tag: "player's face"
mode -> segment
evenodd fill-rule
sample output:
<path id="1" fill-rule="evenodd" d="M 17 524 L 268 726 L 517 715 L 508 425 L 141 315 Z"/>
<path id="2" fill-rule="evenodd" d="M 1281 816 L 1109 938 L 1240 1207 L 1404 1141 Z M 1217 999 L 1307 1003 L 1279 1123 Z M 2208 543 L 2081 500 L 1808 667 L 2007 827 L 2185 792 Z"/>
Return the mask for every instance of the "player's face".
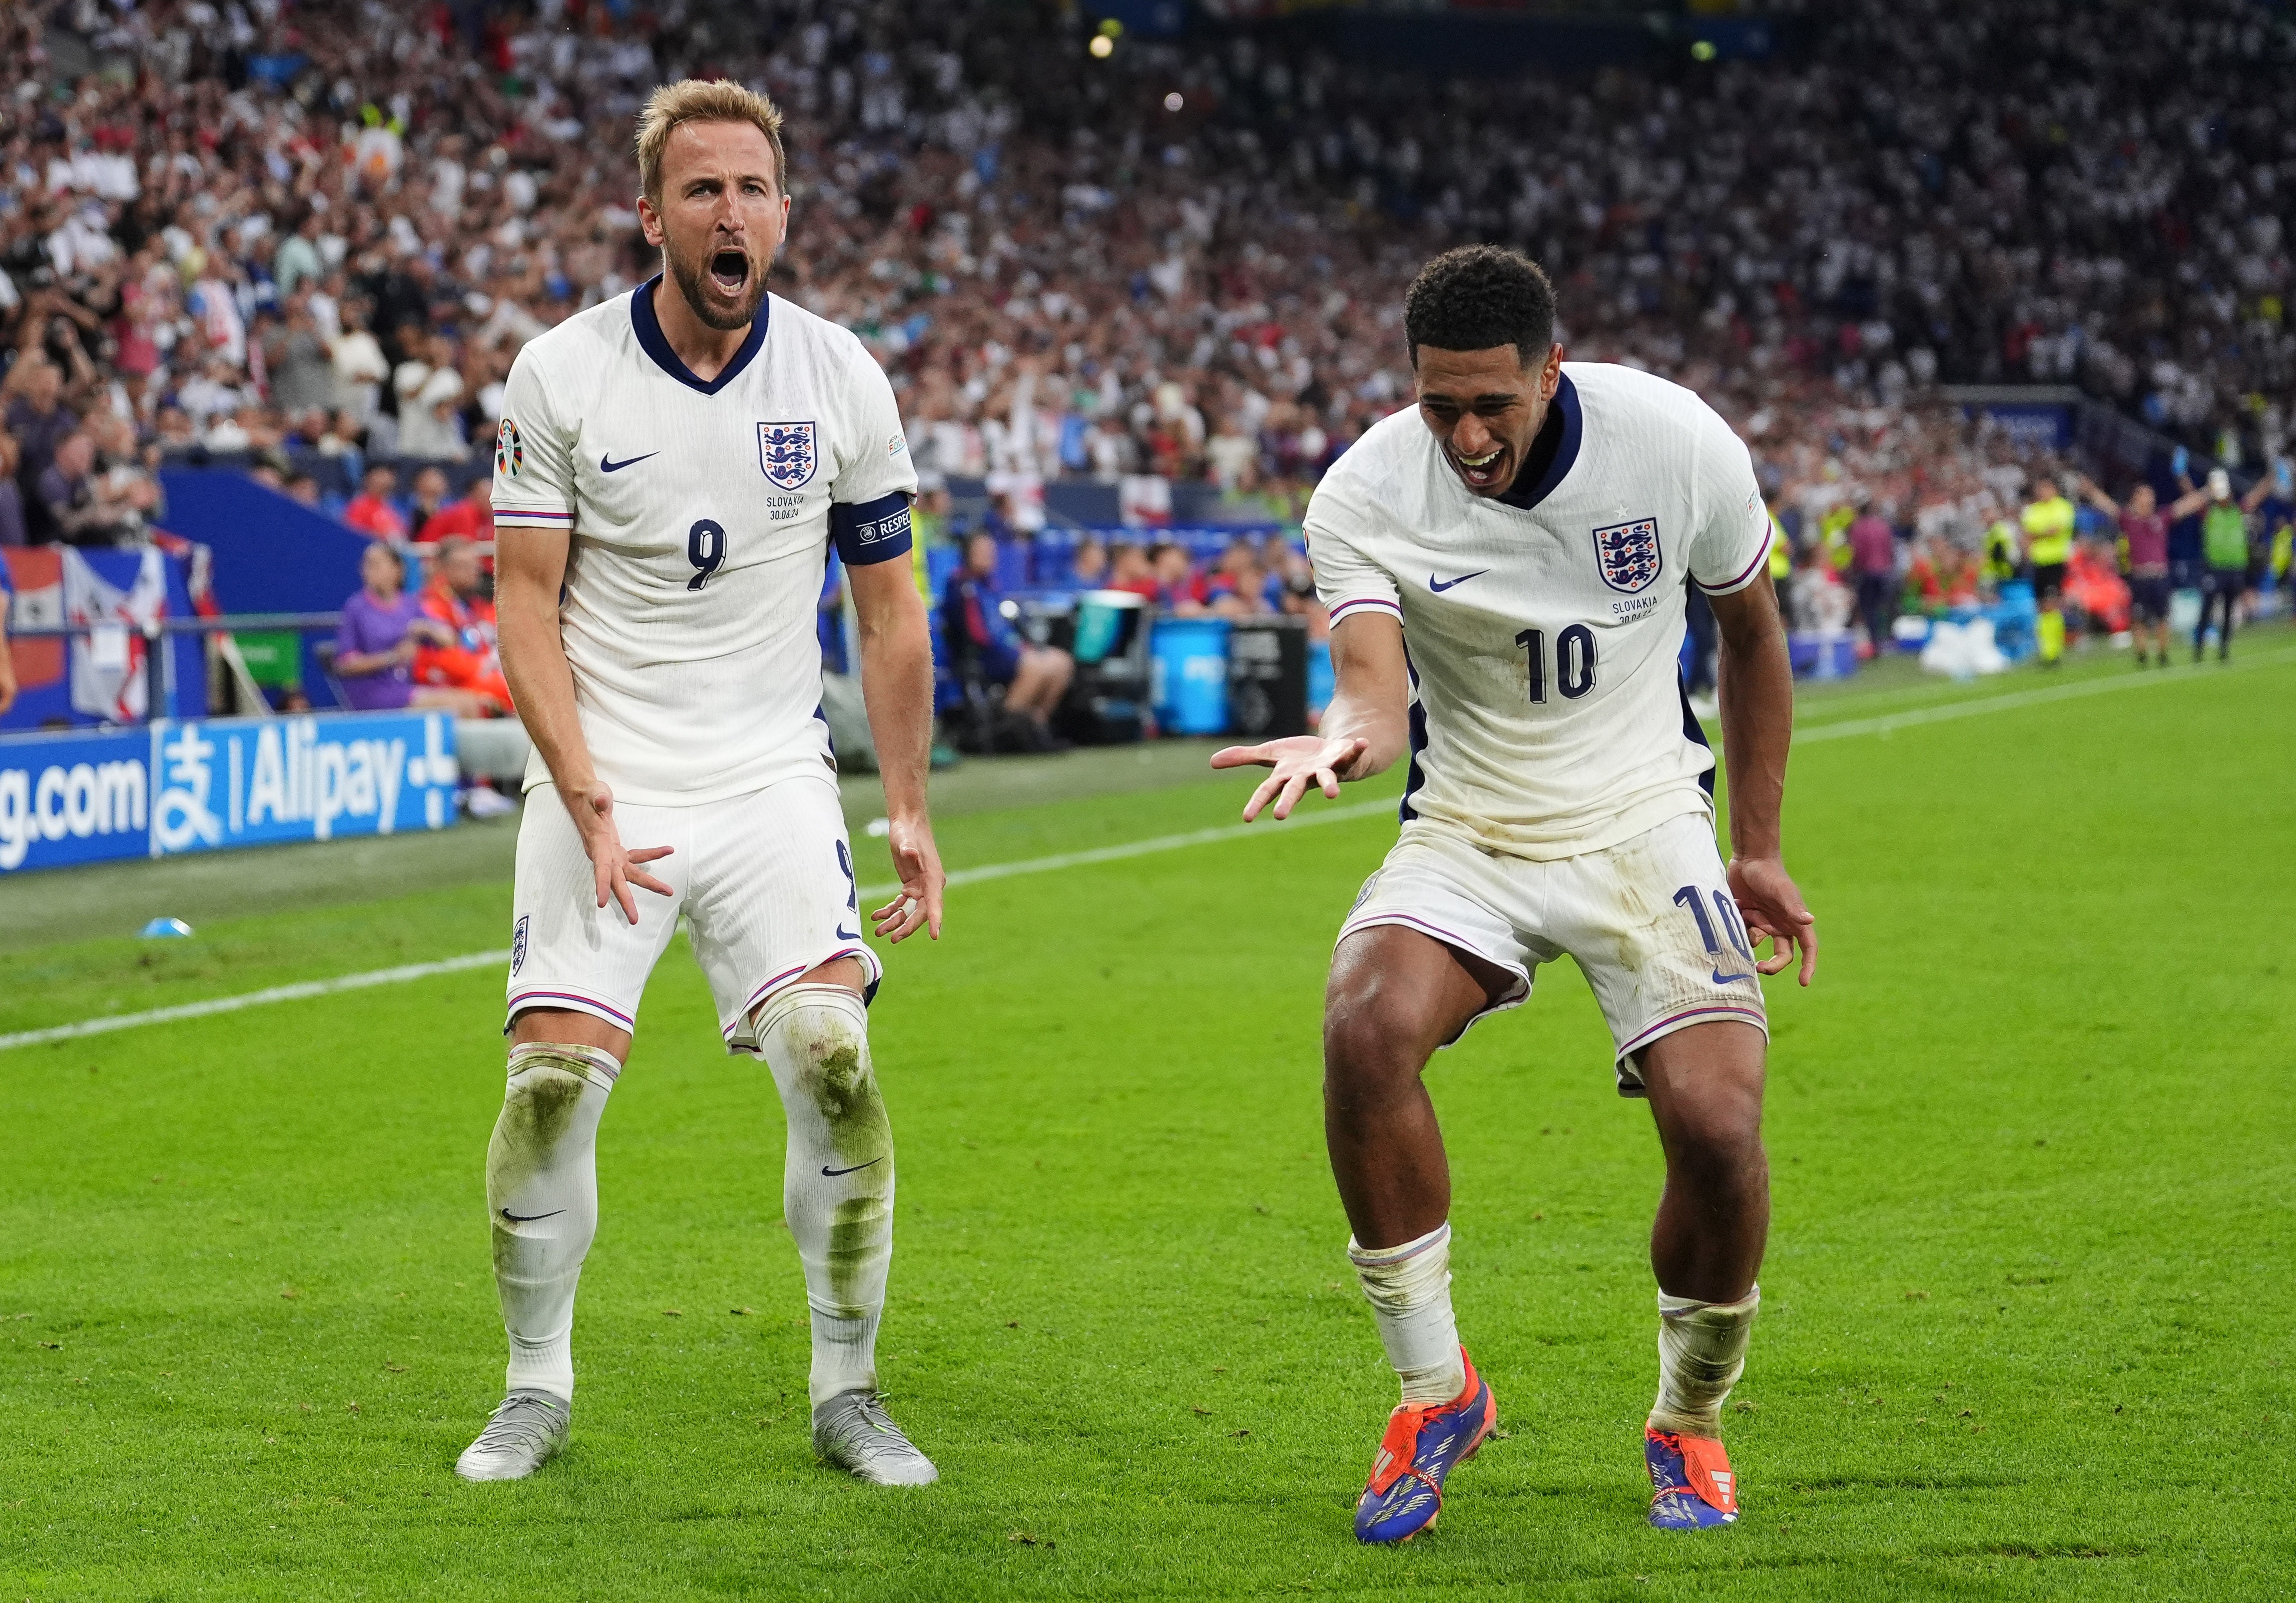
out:
<path id="1" fill-rule="evenodd" d="M 1543 423 L 1559 382 L 1562 348 L 1551 345 L 1543 361 L 1526 363 L 1513 344 L 1461 352 L 1423 345 L 1418 347 L 1414 376 L 1421 415 L 1443 446 L 1446 457 L 1472 494 L 1498 497 L 1511 489 Z"/>
<path id="2" fill-rule="evenodd" d="M 663 251 L 666 268 L 696 317 L 709 327 L 726 332 L 749 326 L 766 292 L 767 272 L 785 233 L 788 208 L 771 144 L 762 131 L 748 122 L 700 121 L 681 124 L 672 131 L 663 151 L 660 199 L 640 198 L 638 211 L 647 243 Z"/>

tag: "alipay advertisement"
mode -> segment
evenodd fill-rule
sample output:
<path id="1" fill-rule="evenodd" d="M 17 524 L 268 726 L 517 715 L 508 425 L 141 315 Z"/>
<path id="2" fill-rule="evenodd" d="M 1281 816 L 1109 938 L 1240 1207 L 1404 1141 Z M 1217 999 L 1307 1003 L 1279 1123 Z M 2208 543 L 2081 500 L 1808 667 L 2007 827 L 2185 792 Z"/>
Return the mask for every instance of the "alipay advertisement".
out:
<path id="1" fill-rule="evenodd" d="M 458 774 L 451 719 L 438 713 L 351 713 L 152 723 L 147 728 L 97 733 L 70 732 L 0 737 L 0 874 L 86 862 L 446 827 L 455 820 Z"/>

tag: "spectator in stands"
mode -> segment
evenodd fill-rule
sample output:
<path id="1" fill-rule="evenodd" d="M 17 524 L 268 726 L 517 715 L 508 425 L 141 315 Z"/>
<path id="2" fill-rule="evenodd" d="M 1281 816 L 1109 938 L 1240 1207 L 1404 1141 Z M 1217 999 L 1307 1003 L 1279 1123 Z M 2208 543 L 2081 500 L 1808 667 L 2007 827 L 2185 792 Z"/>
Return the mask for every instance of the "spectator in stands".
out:
<path id="1" fill-rule="evenodd" d="M 335 373 L 328 341 L 312 315 L 308 291 L 289 296 L 282 319 L 262 321 L 260 337 L 273 405 L 294 415 L 316 407 L 324 413 L 337 405 Z"/>
<path id="2" fill-rule="evenodd" d="M 1137 595 L 1152 601 L 1158 596 L 1159 586 L 1145 549 L 1138 544 L 1128 541 L 1116 546 L 1113 550 L 1110 574 L 1104 588 Z"/>
<path id="3" fill-rule="evenodd" d="M 1110 560 L 1107 547 L 1098 537 L 1088 535 L 1076 547 L 1071 565 L 1071 580 L 1078 589 L 1094 589 L 1103 588 L 1110 573 Z"/>
<path id="4" fill-rule="evenodd" d="M 448 711 L 459 717 L 481 717 L 488 711 L 486 699 L 463 689 L 415 684 L 412 670 L 420 645 L 451 645 L 455 637 L 447 627 L 425 614 L 417 600 L 403 592 L 404 569 L 398 555 L 378 541 L 363 552 L 361 569 L 363 588 L 344 603 L 335 645 L 333 670 L 354 711 L 397 710 L 410 707 Z"/>
<path id="5" fill-rule="evenodd" d="M 1151 555 L 1152 569 L 1156 583 L 1154 600 L 1160 608 L 1178 616 L 1201 615 L 1205 610 L 1205 592 L 1202 579 L 1195 572 L 1187 551 L 1174 542 L 1158 544 Z"/>
<path id="6" fill-rule="evenodd" d="M 104 546 L 115 543 L 119 522 L 117 510 L 101 497 L 94 472 L 96 457 L 94 441 L 85 431 L 76 431 L 59 443 L 37 486 L 45 523 L 57 538 L 76 545 Z"/>
<path id="7" fill-rule="evenodd" d="M 17 477 L 30 541 L 39 544 L 62 538 L 50 515 L 40 486 L 62 442 L 78 428 L 78 415 L 63 403 L 63 376 L 61 368 L 35 353 L 21 355 L 0 385 L 0 394 L 6 395 L 5 426 L 19 444 Z"/>
<path id="8" fill-rule="evenodd" d="M 0 426 L 0 548 L 23 547 L 29 540 L 24 500 L 16 474 L 20 457 L 20 447 L 13 435 Z"/>
<path id="9" fill-rule="evenodd" d="M 449 482 L 443 469 L 434 465 L 426 465 L 416 470 L 413 480 L 411 498 L 405 514 L 406 525 L 412 530 L 420 530 L 442 510 L 447 499 Z"/>
<path id="10" fill-rule="evenodd" d="M 422 612 L 447 629 L 452 644 L 423 644 L 413 665 L 416 684 L 464 690 L 485 699 L 492 711 L 508 712 L 512 703 L 498 655 L 496 612 L 476 549 L 469 539 L 455 536 L 439 543 L 433 576 L 419 597 Z"/>
<path id="11" fill-rule="evenodd" d="M 491 506 L 492 475 L 482 473 L 470 481 L 463 497 L 440 508 L 422 522 L 414 537 L 419 544 L 452 539 L 491 542 L 496 538 Z"/>
<path id="12" fill-rule="evenodd" d="M 368 326 L 369 305 L 364 299 L 354 298 L 342 300 L 338 311 L 342 331 L 330 347 L 339 404 L 355 424 L 354 434 L 377 415 L 381 386 L 390 377 L 390 366 Z"/>
<path id="13" fill-rule="evenodd" d="M 436 461 L 460 461 L 469 455 L 458 415 L 465 384 L 455 364 L 453 342 L 445 334 L 434 334 L 413 342 L 420 355 L 410 355 L 394 372 L 392 381 L 398 405 L 398 454 L 410 458 Z"/>
<path id="14" fill-rule="evenodd" d="M 394 493 L 397 487 L 397 470 L 380 462 L 368 466 L 364 476 L 361 493 L 346 504 L 341 519 L 348 526 L 381 541 L 401 541 L 406 538 L 406 522 L 395 503 Z"/>
<path id="15" fill-rule="evenodd" d="M 1260 564 L 1258 552 L 1250 541 L 1240 539 L 1230 544 L 1219 567 L 1206 583 L 1208 607 L 1215 615 L 1234 618 L 1264 614 L 1275 610 L 1268 596 L 1269 580 Z"/>
<path id="16" fill-rule="evenodd" d="M 943 623 L 949 657 L 953 662 L 971 662 L 987 683 L 1005 686 L 1005 711 L 1020 715 L 1033 747 L 1045 751 L 1060 750 L 1066 744 L 1052 736 L 1048 720 L 1065 695 L 1074 672 L 1074 660 L 1067 651 L 1035 645 L 1025 639 L 1004 612 L 996 587 L 998 545 L 993 535 L 978 531 L 966 542 L 964 564 L 948 588 Z"/>
<path id="17" fill-rule="evenodd" d="M 322 492 L 317 480 L 308 473 L 296 473 L 288 477 L 283 487 L 286 494 L 299 504 L 315 510 L 320 509 L 322 502 Z"/>

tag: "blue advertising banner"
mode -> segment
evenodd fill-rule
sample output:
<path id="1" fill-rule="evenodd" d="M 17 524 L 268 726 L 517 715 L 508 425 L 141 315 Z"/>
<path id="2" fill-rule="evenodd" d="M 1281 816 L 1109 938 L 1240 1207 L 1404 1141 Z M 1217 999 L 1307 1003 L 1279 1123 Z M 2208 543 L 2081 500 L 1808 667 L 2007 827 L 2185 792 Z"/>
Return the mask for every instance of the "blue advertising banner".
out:
<path id="1" fill-rule="evenodd" d="M 145 729 L 136 728 L 106 733 L 59 732 L 53 735 L 0 738 L 0 874 L 144 855 L 149 852 L 150 738 Z"/>
<path id="2" fill-rule="evenodd" d="M 405 712 L 157 722 L 144 728 L 95 734 L 70 733 L 0 738 L 0 874 L 128 857 L 158 857 L 248 846 L 446 827 L 455 821 L 458 774 L 452 719 L 441 713 Z"/>

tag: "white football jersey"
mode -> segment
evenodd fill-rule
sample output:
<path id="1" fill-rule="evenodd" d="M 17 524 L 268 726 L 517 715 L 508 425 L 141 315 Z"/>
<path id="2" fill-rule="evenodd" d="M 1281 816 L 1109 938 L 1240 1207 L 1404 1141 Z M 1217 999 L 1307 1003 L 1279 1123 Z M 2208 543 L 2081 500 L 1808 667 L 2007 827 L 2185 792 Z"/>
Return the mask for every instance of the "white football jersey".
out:
<path id="1" fill-rule="evenodd" d="M 844 561 L 856 566 L 905 555 L 910 547 L 909 499 L 917 488 L 890 384 L 855 334 L 776 296 L 767 296 L 744 346 L 713 381 L 700 381 L 669 347 L 652 308 L 655 280 L 570 318 L 522 348 L 506 383 L 497 440 L 493 511 L 497 529 L 570 528 L 571 544 L 559 615 L 581 725 L 598 775 L 619 798 L 649 805 L 694 805 L 756 791 L 797 772 L 834 770 L 821 698 L 817 606 L 832 537 Z M 538 751 L 528 764 L 529 787 L 549 777 Z"/>
<path id="2" fill-rule="evenodd" d="M 1678 664 L 1689 582 L 1717 595 L 1742 589 L 1761 573 L 1771 530 L 1745 446 L 1693 392 L 1637 370 L 1605 364 L 1566 363 L 1553 407 L 1560 416 L 1560 445 L 1536 484 L 1519 480 L 1505 499 L 1480 497 L 1465 489 L 1415 407 L 1381 420 L 1340 458 L 1315 490 L 1304 522 L 1319 590 L 1335 627 L 1359 612 L 1385 611 L 1402 621 L 1412 676 L 1411 762 L 1402 817 L 1454 826 L 1490 849 L 1544 860 L 1607 849 L 1682 812 L 1710 808 L 1713 757 L 1682 690 Z"/>

